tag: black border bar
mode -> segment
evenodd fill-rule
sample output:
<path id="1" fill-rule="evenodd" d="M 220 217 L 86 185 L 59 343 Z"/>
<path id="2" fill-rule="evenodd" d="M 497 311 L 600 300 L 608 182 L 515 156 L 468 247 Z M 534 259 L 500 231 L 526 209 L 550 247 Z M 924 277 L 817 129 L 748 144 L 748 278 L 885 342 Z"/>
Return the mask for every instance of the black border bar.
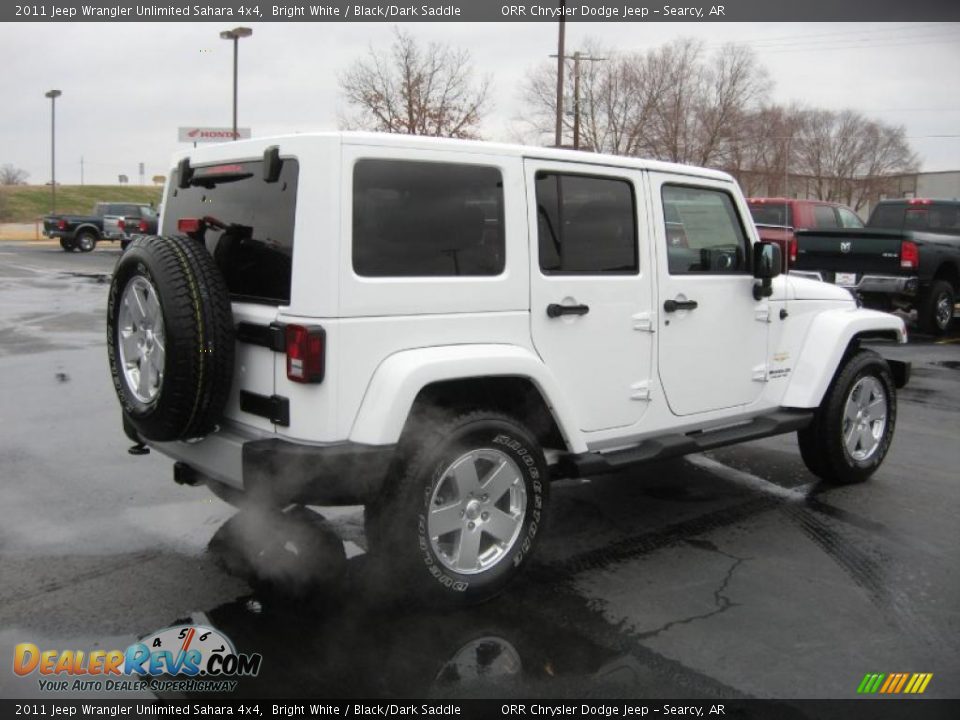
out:
<path id="1" fill-rule="evenodd" d="M 186 0 L 48 0 L 34 3 L 0 3 L 0 22 L 235 22 L 245 24 L 263 22 L 556 22 L 560 0 L 275 0 L 268 2 L 253 0 L 212 0 L 198 2 Z M 960 21 L 960 2 L 953 0 L 737 0 L 566 0 L 565 20 L 572 22 L 847 22 L 855 23 L 882 22 Z"/>

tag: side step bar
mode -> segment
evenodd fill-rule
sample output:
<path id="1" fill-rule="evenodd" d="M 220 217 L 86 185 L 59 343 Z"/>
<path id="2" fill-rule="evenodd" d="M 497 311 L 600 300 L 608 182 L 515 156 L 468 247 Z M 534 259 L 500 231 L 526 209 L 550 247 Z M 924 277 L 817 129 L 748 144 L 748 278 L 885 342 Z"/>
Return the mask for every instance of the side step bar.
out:
<path id="1" fill-rule="evenodd" d="M 643 463 L 671 458 L 702 451 L 790 432 L 804 428 L 813 420 L 814 410 L 781 410 L 774 413 L 758 417 L 744 424 L 708 431 L 696 431 L 685 434 L 668 435 L 644 441 L 633 447 L 605 453 L 592 452 L 562 456 L 554 467 L 554 477 L 585 477 L 614 472 Z"/>

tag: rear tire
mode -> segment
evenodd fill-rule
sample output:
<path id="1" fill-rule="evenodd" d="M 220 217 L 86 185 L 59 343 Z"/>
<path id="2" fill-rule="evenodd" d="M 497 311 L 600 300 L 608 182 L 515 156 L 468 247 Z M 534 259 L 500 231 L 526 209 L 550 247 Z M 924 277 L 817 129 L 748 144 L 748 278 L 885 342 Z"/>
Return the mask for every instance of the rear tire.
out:
<path id="1" fill-rule="evenodd" d="M 882 464 L 893 438 L 897 410 L 895 385 L 887 363 L 874 351 L 860 351 L 850 357 L 832 382 L 810 426 L 797 432 L 802 459 L 809 470 L 828 484 L 850 484 L 864 481 Z"/>
<path id="2" fill-rule="evenodd" d="M 76 248 L 72 240 L 65 238 L 60 238 L 59 242 L 62 249 L 66 252 L 73 252 Z"/>
<path id="3" fill-rule="evenodd" d="M 429 602 L 467 604 L 486 600 L 502 591 L 529 559 L 543 522 L 548 492 L 548 472 L 543 453 L 533 436 L 515 420 L 497 412 L 477 411 L 414 423 L 401 443 L 401 458 L 394 470 L 393 494 L 366 508 L 367 538 L 373 557 L 379 556 L 402 595 L 411 595 Z"/>
<path id="4" fill-rule="evenodd" d="M 934 282 L 918 308 L 918 323 L 923 331 L 931 335 L 940 336 L 944 334 L 949 330 L 953 317 L 954 307 L 956 300 L 954 288 L 949 282 L 939 280 Z"/>
<path id="5" fill-rule="evenodd" d="M 141 438 L 159 442 L 202 437 L 215 429 L 224 409 L 232 381 L 234 357 L 234 329 L 228 290 L 213 259 L 201 244 L 184 237 L 148 238 L 135 240 L 117 262 L 108 297 L 108 355 L 116 393 L 125 413 Z"/>
<path id="6" fill-rule="evenodd" d="M 82 252 L 90 252 L 94 250 L 96 246 L 98 238 L 93 232 L 85 230 L 78 233 L 74 240 L 74 246 Z"/>

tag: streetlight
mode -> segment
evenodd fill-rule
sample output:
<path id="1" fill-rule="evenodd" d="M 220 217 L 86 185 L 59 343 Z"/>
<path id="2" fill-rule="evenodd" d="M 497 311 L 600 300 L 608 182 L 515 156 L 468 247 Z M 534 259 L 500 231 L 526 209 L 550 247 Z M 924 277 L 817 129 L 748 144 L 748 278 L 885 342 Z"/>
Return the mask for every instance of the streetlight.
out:
<path id="1" fill-rule="evenodd" d="M 51 98 L 51 189 L 52 193 L 51 206 L 51 214 L 55 214 L 56 210 L 56 189 L 55 166 L 55 99 L 63 94 L 60 90 L 54 89 L 45 93 L 45 97 Z"/>
<path id="2" fill-rule="evenodd" d="M 238 77 L 238 39 L 251 36 L 253 32 L 252 28 L 242 27 L 237 27 L 231 30 L 222 31 L 219 38 L 233 41 L 233 123 L 232 127 L 233 131 L 233 139 L 237 140 L 237 99 Z"/>

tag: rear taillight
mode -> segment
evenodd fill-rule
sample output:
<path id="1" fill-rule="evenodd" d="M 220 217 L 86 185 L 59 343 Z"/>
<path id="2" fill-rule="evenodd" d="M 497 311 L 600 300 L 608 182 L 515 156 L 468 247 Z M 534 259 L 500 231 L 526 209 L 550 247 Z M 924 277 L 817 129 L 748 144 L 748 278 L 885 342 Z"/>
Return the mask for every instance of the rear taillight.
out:
<path id="1" fill-rule="evenodd" d="M 201 220 L 198 218 L 180 218 L 177 222 L 177 231 L 183 234 L 190 234 L 198 231 L 201 226 Z"/>
<path id="2" fill-rule="evenodd" d="M 919 262 L 919 254 L 917 246 L 914 242 L 908 241 L 902 241 L 900 255 L 900 264 L 901 268 L 910 269 L 914 269 L 918 268 Z"/>
<path id="3" fill-rule="evenodd" d="M 148 231 L 148 225 L 146 221 L 147 220 L 140 220 L 138 228 L 140 233 L 147 233 Z"/>
<path id="4" fill-rule="evenodd" d="M 120 219 L 117 223 L 117 225 L 118 229 L 122 231 L 125 230 L 126 225 L 124 220 Z"/>
<path id="5" fill-rule="evenodd" d="M 67 227 L 67 223 L 65 219 L 60 219 L 57 224 L 57 228 L 60 230 L 65 230 Z"/>
<path id="6" fill-rule="evenodd" d="M 322 327 L 316 326 L 286 325 L 285 330 L 286 352 L 286 370 L 287 378 L 291 381 L 301 383 L 321 383 L 324 377 L 325 363 L 325 332 Z"/>
<path id="7" fill-rule="evenodd" d="M 798 242 L 795 236 L 791 236 L 788 242 L 788 249 L 789 265 L 793 265 L 797 262 L 798 248 Z"/>

